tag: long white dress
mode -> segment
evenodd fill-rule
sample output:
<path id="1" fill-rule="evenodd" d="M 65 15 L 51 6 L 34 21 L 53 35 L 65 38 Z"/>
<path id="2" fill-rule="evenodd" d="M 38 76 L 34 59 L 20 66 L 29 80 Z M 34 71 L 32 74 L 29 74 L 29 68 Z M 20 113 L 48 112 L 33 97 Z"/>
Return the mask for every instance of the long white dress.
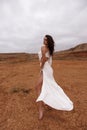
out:
<path id="1" fill-rule="evenodd" d="M 51 66 L 52 64 L 52 55 L 51 57 L 48 51 L 46 54 L 46 57 L 50 58 L 47 60 L 49 61 L 46 61 L 42 70 L 43 72 L 43 82 L 40 95 L 38 97 L 36 101 L 37 102 L 42 101 L 46 104 L 53 108 L 58 110 L 62 110 L 71 111 L 73 108 L 73 103 L 69 98 L 64 92 L 63 90 L 56 82 L 53 75 L 53 70 Z M 41 60 L 42 55 L 41 51 L 39 51 L 38 56 L 39 56 L 39 60 Z"/>

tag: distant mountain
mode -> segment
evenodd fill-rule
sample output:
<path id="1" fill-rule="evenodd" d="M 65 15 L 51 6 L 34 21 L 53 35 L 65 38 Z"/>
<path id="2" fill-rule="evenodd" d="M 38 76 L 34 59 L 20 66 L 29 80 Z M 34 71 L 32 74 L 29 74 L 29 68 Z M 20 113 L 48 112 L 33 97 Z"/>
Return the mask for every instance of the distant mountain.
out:
<path id="1" fill-rule="evenodd" d="M 60 51 L 58 52 L 70 52 L 68 51 L 72 52 L 83 51 L 87 51 L 87 43 L 84 43 L 80 44 L 76 46 L 66 50 Z"/>
<path id="2" fill-rule="evenodd" d="M 54 57 L 54 59 L 61 59 L 59 60 L 68 59 L 74 59 L 83 60 L 87 60 L 87 43 L 84 43 L 80 44 L 72 48 L 66 50 L 55 52 Z"/>

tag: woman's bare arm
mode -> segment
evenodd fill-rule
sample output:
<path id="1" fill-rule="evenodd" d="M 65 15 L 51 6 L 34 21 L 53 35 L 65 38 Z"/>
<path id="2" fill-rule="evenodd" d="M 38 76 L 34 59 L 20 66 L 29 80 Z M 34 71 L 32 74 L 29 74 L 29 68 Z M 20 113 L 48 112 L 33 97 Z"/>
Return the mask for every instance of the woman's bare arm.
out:
<path id="1" fill-rule="evenodd" d="M 48 59 L 45 55 L 46 51 L 47 51 L 46 47 L 42 46 L 44 47 L 41 47 L 42 56 L 41 59 L 41 67 L 40 65 L 41 69 L 42 69 L 44 65 L 44 64 Z"/>

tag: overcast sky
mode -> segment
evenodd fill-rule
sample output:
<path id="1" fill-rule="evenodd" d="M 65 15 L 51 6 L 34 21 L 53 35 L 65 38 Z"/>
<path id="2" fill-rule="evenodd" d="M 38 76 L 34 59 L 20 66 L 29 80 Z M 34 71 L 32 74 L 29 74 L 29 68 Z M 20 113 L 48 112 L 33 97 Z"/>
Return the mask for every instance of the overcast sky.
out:
<path id="1" fill-rule="evenodd" d="M 45 34 L 48 34 L 53 36 L 55 43 L 55 50 L 59 50 L 58 51 L 70 48 L 75 46 L 78 44 L 82 43 L 87 42 L 87 0 L 0 0 L 0 53 L 5 52 L 34 52 L 36 53 L 40 48 L 43 42 L 43 38 Z"/>

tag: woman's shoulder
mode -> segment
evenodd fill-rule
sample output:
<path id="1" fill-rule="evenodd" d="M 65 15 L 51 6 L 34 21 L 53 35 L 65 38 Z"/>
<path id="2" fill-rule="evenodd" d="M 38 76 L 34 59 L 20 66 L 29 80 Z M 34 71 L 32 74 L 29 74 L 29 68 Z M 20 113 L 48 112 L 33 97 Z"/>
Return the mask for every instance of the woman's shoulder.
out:
<path id="1" fill-rule="evenodd" d="M 44 45 L 42 45 L 41 48 L 46 48 L 46 46 Z"/>
<path id="2" fill-rule="evenodd" d="M 45 45 L 42 45 L 41 47 L 41 51 L 46 51 L 47 49 Z"/>
<path id="3" fill-rule="evenodd" d="M 47 52 L 48 50 L 47 46 L 46 45 L 42 45 L 41 47 L 41 51 L 42 50 Z"/>

